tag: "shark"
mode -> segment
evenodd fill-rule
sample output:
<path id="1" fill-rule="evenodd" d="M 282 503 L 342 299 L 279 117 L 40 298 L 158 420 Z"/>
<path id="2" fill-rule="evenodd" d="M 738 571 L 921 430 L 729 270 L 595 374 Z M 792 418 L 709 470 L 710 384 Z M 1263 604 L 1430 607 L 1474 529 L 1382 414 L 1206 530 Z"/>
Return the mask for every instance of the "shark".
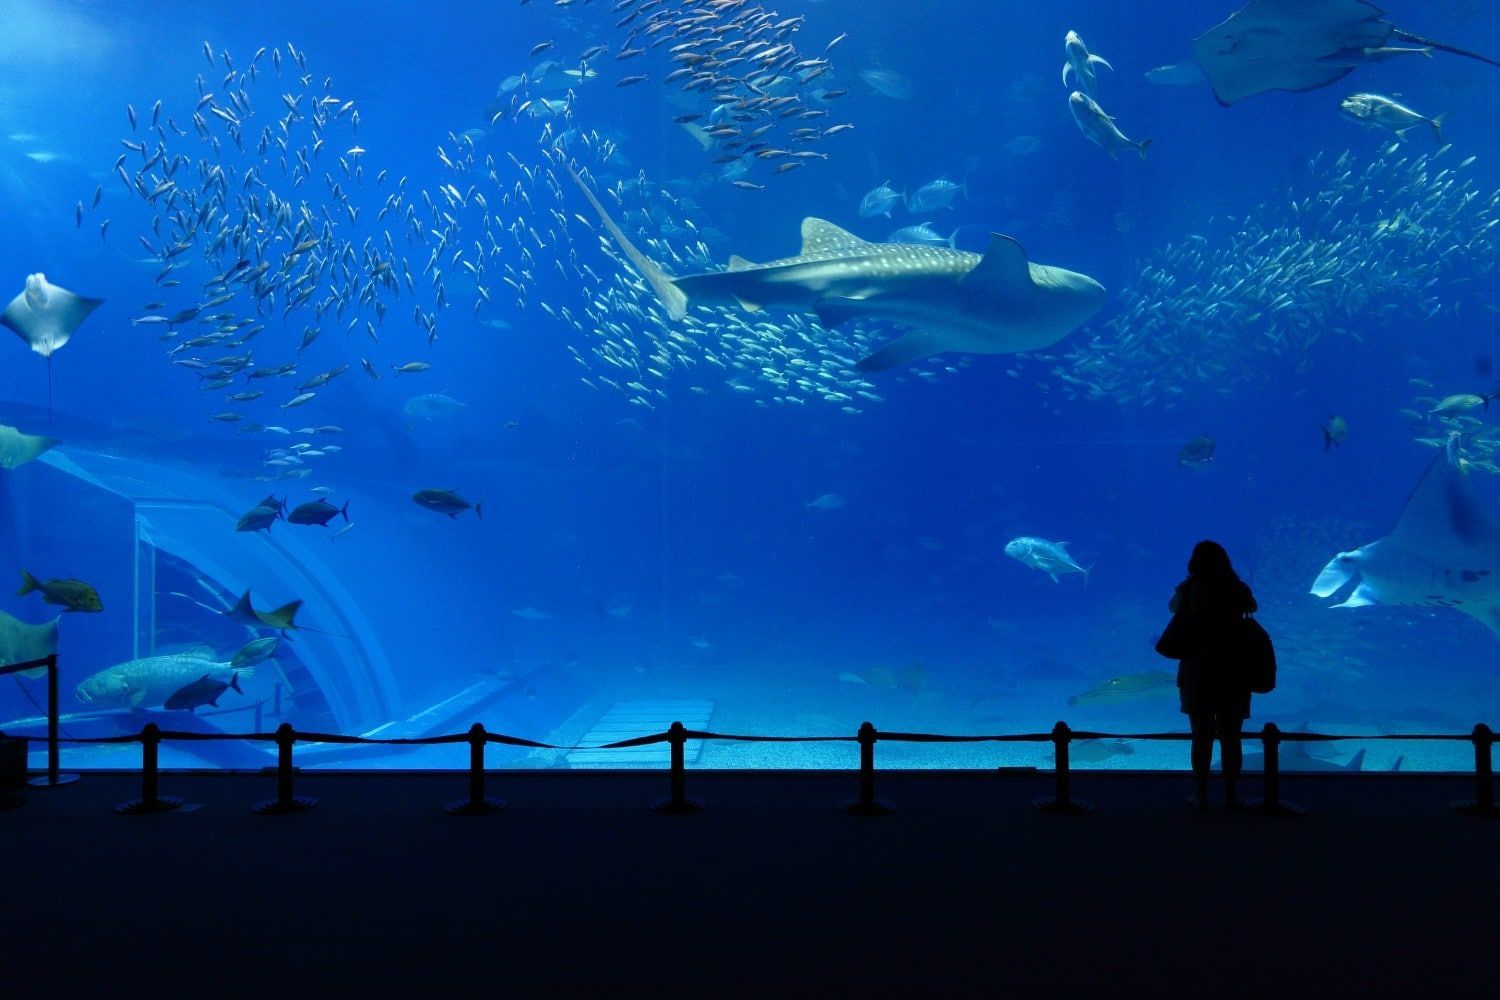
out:
<path id="1" fill-rule="evenodd" d="M 1337 555 L 1325 565 L 1310 589 L 1319 598 L 1330 598 L 1353 586 L 1335 607 L 1350 608 L 1378 604 L 1430 607 L 1451 607 L 1474 618 L 1500 636 L 1500 518 L 1489 511 L 1465 475 L 1445 454 L 1438 454 L 1416 486 L 1393 530 L 1385 537 Z"/>
<path id="2" fill-rule="evenodd" d="M 1031 262 L 1015 238 L 994 233 L 984 254 L 919 244 L 869 242 L 827 220 L 809 217 L 802 221 L 799 254 L 758 264 L 732 255 L 726 270 L 673 278 L 633 245 L 571 165 L 563 164 L 626 256 L 647 281 L 671 319 L 682 320 L 690 305 L 737 306 L 754 313 L 770 307 L 813 313 L 827 329 L 859 319 L 886 320 L 910 330 L 859 361 L 855 367 L 864 372 L 887 370 L 941 353 L 1003 354 L 1039 350 L 1056 343 L 1092 317 L 1101 308 L 1106 290 L 1091 277 L 1059 267 Z"/>

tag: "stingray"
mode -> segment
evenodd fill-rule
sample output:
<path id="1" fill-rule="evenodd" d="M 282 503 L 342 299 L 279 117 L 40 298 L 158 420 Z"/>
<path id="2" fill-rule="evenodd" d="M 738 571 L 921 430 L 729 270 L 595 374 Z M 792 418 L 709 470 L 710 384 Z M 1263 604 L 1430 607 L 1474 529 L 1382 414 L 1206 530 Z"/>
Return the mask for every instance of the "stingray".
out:
<path id="1" fill-rule="evenodd" d="M 1354 585 L 1337 607 L 1358 607 L 1376 604 L 1454 608 L 1473 617 L 1500 636 L 1500 519 L 1483 503 L 1467 477 L 1442 454 L 1438 455 L 1411 495 L 1397 524 L 1386 537 L 1347 552 L 1339 552 L 1323 569 L 1310 589 L 1316 597 L 1329 598 Z"/>
<path id="2" fill-rule="evenodd" d="M 4 612 L 0 612 L 0 667 L 42 658 L 57 652 L 59 619 L 55 618 L 49 622 L 36 625 L 27 624 Z M 20 676 L 34 678 L 44 676 L 47 669 L 43 668 L 21 671 Z"/>
<path id="3" fill-rule="evenodd" d="M 36 458 L 59 443 L 56 439 L 43 436 L 26 434 L 11 426 L 0 424 L 0 468 L 11 470 Z"/>
<path id="4" fill-rule="evenodd" d="M 85 297 L 48 282 L 44 274 L 37 272 L 26 277 L 24 290 L 13 299 L 0 316 L 0 323 L 12 330 L 28 343 L 33 351 L 47 359 L 49 414 L 51 410 L 51 355 L 66 344 L 76 330 L 92 312 L 102 304 L 104 300 Z"/>
<path id="5" fill-rule="evenodd" d="M 1228 105 L 1270 90 L 1306 91 L 1332 84 L 1363 63 L 1382 60 L 1395 51 L 1386 46 L 1394 39 L 1471 58 L 1498 66 L 1500 62 L 1464 49 L 1431 40 L 1403 31 L 1384 19 L 1384 11 L 1365 0 L 1251 0 L 1244 7 L 1194 40 L 1196 58 L 1221 104 Z"/>

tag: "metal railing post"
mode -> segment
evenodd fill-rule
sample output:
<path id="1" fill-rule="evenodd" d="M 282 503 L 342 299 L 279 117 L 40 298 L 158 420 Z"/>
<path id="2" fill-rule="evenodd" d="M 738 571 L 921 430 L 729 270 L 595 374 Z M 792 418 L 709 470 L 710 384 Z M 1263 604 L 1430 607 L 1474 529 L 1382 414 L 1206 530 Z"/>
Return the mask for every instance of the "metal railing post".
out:
<path id="1" fill-rule="evenodd" d="M 871 722 L 867 721 L 860 726 L 857 737 L 860 750 L 859 783 L 859 798 L 840 802 L 838 807 L 847 814 L 863 816 L 881 816 L 894 812 L 896 807 L 890 801 L 876 798 L 874 791 L 874 750 L 879 734 Z"/>
<path id="2" fill-rule="evenodd" d="M 58 656 L 54 653 L 46 656 L 48 748 L 47 775 L 30 779 L 27 784 L 38 787 L 52 787 L 77 782 L 78 774 L 60 774 Z"/>
<path id="3" fill-rule="evenodd" d="M 650 806 L 653 811 L 664 814 L 686 814 L 701 811 L 705 806 L 703 800 L 685 795 L 685 753 L 686 729 L 679 721 L 673 721 L 667 734 L 670 751 L 670 792 L 669 797 L 653 801 Z"/>
<path id="4" fill-rule="evenodd" d="M 120 803 L 115 807 L 117 812 L 128 815 L 141 815 L 168 811 L 181 807 L 183 799 L 158 794 L 159 774 L 158 751 L 162 736 L 156 723 L 148 723 L 143 727 L 140 737 L 142 748 L 142 777 L 143 793 L 140 799 Z"/>
<path id="5" fill-rule="evenodd" d="M 311 808 L 318 802 L 314 797 L 293 795 L 293 748 L 296 738 L 295 731 L 290 723 L 283 722 L 276 731 L 275 738 L 278 749 L 277 782 L 278 790 L 277 798 L 261 801 L 252 807 L 255 813 L 266 815 L 297 813 Z"/>
<path id="6" fill-rule="evenodd" d="M 1474 816 L 1493 817 L 1500 814 L 1496 809 L 1494 799 L 1492 749 L 1494 738 L 1493 732 L 1485 723 L 1475 724 L 1471 738 L 1474 748 L 1475 759 L 1476 799 L 1451 802 L 1452 809 Z"/>
<path id="7" fill-rule="evenodd" d="M 1055 795 L 1039 797 L 1033 801 L 1034 807 L 1044 812 L 1060 815 L 1082 815 L 1094 812 L 1092 802 L 1071 798 L 1070 767 L 1070 742 L 1073 735 L 1066 722 L 1058 721 L 1051 734 L 1055 750 Z"/>
<path id="8" fill-rule="evenodd" d="M 452 815 L 484 815 L 504 809 L 507 804 L 503 800 L 484 797 L 484 760 L 487 735 L 483 724 L 475 722 L 469 731 L 470 763 L 468 774 L 469 795 L 467 799 L 454 801 L 445 808 Z"/>
<path id="9" fill-rule="evenodd" d="M 1299 816 L 1305 813 L 1305 808 L 1295 803 L 1283 801 L 1280 796 L 1279 749 L 1282 739 L 1279 727 L 1273 722 L 1267 722 L 1262 730 L 1261 737 L 1263 748 L 1263 778 L 1264 798 L 1246 802 L 1247 808 L 1264 815 L 1281 816 Z"/>

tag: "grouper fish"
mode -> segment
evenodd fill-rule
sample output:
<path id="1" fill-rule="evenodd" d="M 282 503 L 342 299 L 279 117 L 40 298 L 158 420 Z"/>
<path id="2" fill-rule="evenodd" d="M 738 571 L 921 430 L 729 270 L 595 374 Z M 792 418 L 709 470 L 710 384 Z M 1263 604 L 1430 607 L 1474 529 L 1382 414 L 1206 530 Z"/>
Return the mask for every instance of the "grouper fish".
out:
<path id="1" fill-rule="evenodd" d="M 234 681 L 236 672 L 243 677 L 251 676 L 253 667 L 235 667 L 230 663 L 217 661 L 201 653 L 177 653 L 135 659 L 105 669 L 87 678 L 77 685 L 75 693 L 79 702 L 96 709 L 123 709 L 138 710 L 161 707 L 174 695 L 188 686 L 205 678 L 229 684 Z"/>

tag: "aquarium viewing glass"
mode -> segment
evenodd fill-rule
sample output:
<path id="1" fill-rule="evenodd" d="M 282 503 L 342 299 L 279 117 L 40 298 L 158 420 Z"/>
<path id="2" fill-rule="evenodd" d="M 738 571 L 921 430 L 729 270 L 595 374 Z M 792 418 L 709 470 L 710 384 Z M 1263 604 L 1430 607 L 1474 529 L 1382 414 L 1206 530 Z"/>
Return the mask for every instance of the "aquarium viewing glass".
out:
<path id="1" fill-rule="evenodd" d="M 858 727 L 937 734 L 1184 731 L 1173 663 L 1152 651 L 1195 542 L 1219 540 L 1254 593 L 1280 656 L 1279 682 L 1246 723 L 1351 735 L 1464 732 L 1493 717 L 1500 686 L 1499 372 L 1500 104 L 1500 17 L 1486 4 L 1273 3 L 1063 3 L 642 0 L 151 5 L 123 0 L 8 0 L 0 55 L 0 197 L 8 227 L 0 253 L 0 574 L 0 664 L 58 651 L 63 734 L 83 738 L 162 728 L 245 733 L 276 728 L 400 738 L 487 728 L 569 749 L 685 726 L 744 735 L 852 735 Z M 1283 766 L 1300 769 L 1443 770 L 1466 766 L 1465 744 L 1377 742 L 1289 745 Z M 858 760 L 852 743 L 689 743 L 697 768 L 843 768 Z M 880 744 L 882 767 L 1051 766 L 1048 743 Z M 300 746 L 303 767 L 463 767 L 463 747 L 360 747 Z M 489 748 L 497 767 L 661 767 L 667 749 L 626 750 Z M 1080 768 L 1185 769 L 1185 744 L 1107 739 L 1073 746 Z M 166 743 L 163 766 L 260 768 L 274 759 L 270 743 Z M 47 684 L 33 674 L 0 677 L 0 731 L 41 735 Z M 68 746 L 66 767 L 138 767 L 136 745 Z"/>

